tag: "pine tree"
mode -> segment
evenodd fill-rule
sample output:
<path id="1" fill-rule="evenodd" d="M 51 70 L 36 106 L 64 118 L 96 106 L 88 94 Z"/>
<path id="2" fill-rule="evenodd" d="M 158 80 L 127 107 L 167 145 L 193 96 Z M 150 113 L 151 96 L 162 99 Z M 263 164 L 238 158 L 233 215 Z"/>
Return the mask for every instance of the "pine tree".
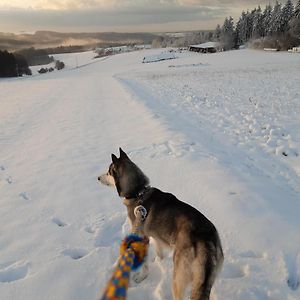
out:
<path id="1" fill-rule="evenodd" d="M 269 35 L 277 35 L 279 31 L 280 32 L 281 14 L 281 5 L 277 0 L 276 2 L 271 15 L 269 31 L 268 30 Z"/>
<path id="2" fill-rule="evenodd" d="M 300 0 L 299 0 L 297 4 L 293 13 L 293 16 L 289 23 L 289 33 L 294 37 L 300 39 Z M 300 45 L 300 40 L 299 43 Z"/>
<path id="3" fill-rule="evenodd" d="M 262 21 L 263 33 L 262 35 L 263 37 L 268 35 L 269 34 L 270 22 L 271 24 L 272 8 L 270 4 L 268 5 L 267 5 L 263 13 L 262 17 Z"/>
<path id="4" fill-rule="evenodd" d="M 13 54 L 6 51 L 0 51 L 0 77 L 11 77 L 18 76 L 17 71 L 17 66 L 15 58 Z"/>
<path id="5" fill-rule="evenodd" d="M 282 33 L 286 33 L 289 29 L 289 23 L 293 16 L 294 10 L 294 6 L 291 0 L 287 0 L 287 1 L 284 7 L 282 8 L 280 16 L 280 25 L 279 32 Z"/>
<path id="6" fill-rule="evenodd" d="M 223 44 L 225 50 L 232 49 L 233 47 L 247 43 L 250 39 L 256 39 L 260 37 L 269 37 L 266 39 L 262 39 L 254 44 L 260 47 L 266 45 L 269 47 L 274 47 L 281 49 L 288 49 L 299 44 L 300 44 L 300 0 L 298 0 L 295 9 L 292 0 L 287 0 L 283 7 L 277 0 L 273 9 L 270 4 L 266 6 L 263 12 L 260 6 L 254 9 L 250 12 L 243 11 L 234 29 L 234 24 L 232 18 L 226 18 L 220 32 L 220 26 L 217 27 L 214 34 L 214 38 L 219 37 L 220 33 L 220 40 Z"/>
<path id="7" fill-rule="evenodd" d="M 242 45 L 244 44 L 244 40 L 243 25 L 245 12 L 243 11 L 241 16 L 238 21 L 236 25 L 236 29 L 237 43 L 238 45 Z"/>
<path id="8" fill-rule="evenodd" d="M 295 7 L 294 13 L 293 14 L 293 18 L 299 18 L 300 20 L 300 0 L 299 0 L 296 6 Z"/>
<path id="9" fill-rule="evenodd" d="M 233 18 L 230 15 L 230 17 L 225 19 L 223 26 L 222 26 L 220 39 L 223 44 L 224 48 L 224 50 L 229 50 L 234 48 L 235 46 L 235 35 Z"/>
<path id="10" fill-rule="evenodd" d="M 260 5 L 253 13 L 253 24 L 252 33 L 252 37 L 257 38 L 263 36 L 263 35 L 262 12 Z"/>
<path id="11" fill-rule="evenodd" d="M 219 24 L 218 24 L 214 32 L 213 37 L 215 40 L 219 41 L 220 40 L 221 32 L 221 28 Z"/>
<path id="12" fill-rule="evenodd" d="M 249 41 L 252 36 L 253 26 L 253 17 L 252 12 L 247 11 L 245 18 L 244 27 L 243 32 L 244 30 L 245 40 L 246 42 Z"/>

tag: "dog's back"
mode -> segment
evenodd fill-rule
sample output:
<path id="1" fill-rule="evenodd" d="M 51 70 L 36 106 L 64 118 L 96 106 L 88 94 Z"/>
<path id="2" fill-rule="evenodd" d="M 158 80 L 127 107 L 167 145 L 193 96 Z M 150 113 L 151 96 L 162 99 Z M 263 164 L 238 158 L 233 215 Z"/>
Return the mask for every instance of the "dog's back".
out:
<path id="1" fill-rule="evenodd" d="M 214 225 L 201 213 L 193 207 L 179 200 L 172 194 L 163 192 L 155 188 L 151 188 L 144 197 L 143 202 L 143 206 L 147 209 L 148 214 L 144 224 L 144 233 L 152 237 L 161 244 L 166 245 L 174 249 L 174 268 L 173 293 L 174 299 L 181 299 L 186 286 L 192 282 L 192 300 L 200 300 L 209 299 L 210 291 L 218 272 L 222 266 L 223 258 L 223 254 L 220 239 L 217 231 Z M 128 211 L 133 223 L 134 222 L 134 215 Z"/>

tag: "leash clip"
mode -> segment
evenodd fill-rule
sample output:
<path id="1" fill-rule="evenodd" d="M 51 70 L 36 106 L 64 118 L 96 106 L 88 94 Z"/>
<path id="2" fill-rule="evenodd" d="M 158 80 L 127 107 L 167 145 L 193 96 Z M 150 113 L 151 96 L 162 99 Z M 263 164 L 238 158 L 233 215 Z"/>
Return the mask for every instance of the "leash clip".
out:
<path id="1" fill-rule="evenodd" d="M 144 221 L 145 220 L 147 215 L 147 211 L 145 207 L 141 205 L 137 206 L 136 206 L 134 210 L 134 213 L 135 217 L 139 217 L 140 216 L 142 221 Z"/>

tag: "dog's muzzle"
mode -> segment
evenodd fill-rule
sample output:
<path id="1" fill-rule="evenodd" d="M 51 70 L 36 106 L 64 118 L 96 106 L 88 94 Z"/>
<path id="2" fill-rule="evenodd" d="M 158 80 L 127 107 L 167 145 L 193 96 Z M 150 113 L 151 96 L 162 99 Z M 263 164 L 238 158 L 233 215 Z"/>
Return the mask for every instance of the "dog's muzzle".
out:
<path id="1" fill-rule="evenodd" d="M 110 186 L 115 186 L 115 182 L 113 176 L 112 176 L 108 174 L 104 174 L 98 177 L 98 181 L 105 185 Z"/>

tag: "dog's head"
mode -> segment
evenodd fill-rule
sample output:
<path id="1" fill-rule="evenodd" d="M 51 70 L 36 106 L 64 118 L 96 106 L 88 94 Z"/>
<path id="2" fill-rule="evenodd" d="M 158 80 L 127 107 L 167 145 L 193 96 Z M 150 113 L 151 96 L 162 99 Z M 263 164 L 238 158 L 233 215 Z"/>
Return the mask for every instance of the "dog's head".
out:
<path id="1" fill-rule="evenodd" d="M 148 185 L 149 181 L 147 177 L 143 173 L 129 158 L 125 152 L 119 147 L 120 155 L 118 159 L 115 154 L 111 154 L 112 162 L 110 165 L 107 173 L 102 175 L 97 178 L 103 184 L 110 186 L 115 186 L 117 190 L 120 197 L 124 197 L 128 199 L 137 197 L 138 193 L 144 189 Z"/>

